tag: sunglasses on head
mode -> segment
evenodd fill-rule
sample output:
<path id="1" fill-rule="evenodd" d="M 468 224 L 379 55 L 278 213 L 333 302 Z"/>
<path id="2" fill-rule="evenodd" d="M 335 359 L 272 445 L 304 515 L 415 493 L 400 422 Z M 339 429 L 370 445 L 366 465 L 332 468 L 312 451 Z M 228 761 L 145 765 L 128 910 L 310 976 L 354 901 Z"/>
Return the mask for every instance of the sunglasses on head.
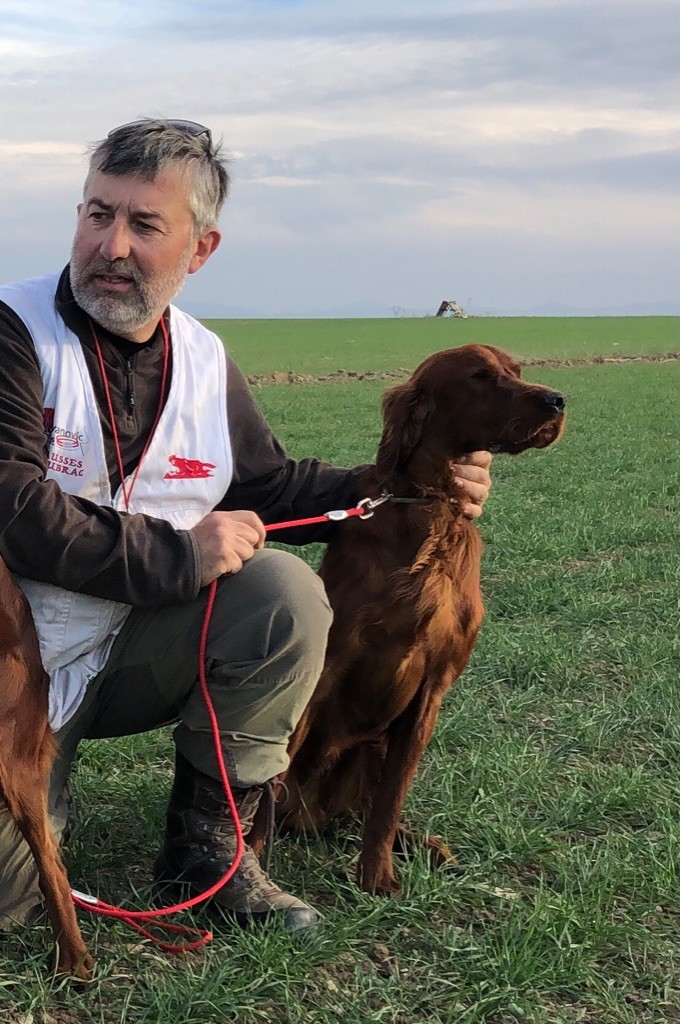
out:
<path id="1" fill-rule="evenodd" d="M 108 133 L 107 138 L 111 138 L 116 133 L 121 130 L 150 123 L 156 123 L 168 126 L 197 138 L 204 135 L 206 136 L 208 149 L 212 146 L 212 136 L 209 128 L 196 122 L 187 120 L 177 119 L 151 119 L 148 123 L 145 119 L 126 123 L 114 129 Z"/>

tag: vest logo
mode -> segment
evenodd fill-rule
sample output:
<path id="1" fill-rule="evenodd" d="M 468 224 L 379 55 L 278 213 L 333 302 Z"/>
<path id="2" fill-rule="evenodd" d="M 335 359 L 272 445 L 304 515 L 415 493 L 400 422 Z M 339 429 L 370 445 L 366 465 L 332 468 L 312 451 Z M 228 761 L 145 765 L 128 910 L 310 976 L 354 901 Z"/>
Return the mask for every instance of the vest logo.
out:
<path id="1" fill-rule="evenodd" d="M 89 440 L 87 434 L 82 431 L 74 431 L 54 425 L 54 409 L 45 409 L 42 414 L 47 433 L 47 441 L 46 445 L 48 461 L 48 469 L 54 473 L 68 476 L 83 477 L 85 448 Z"/>
<path id="2" fill-rule="evenodd" d="M 165 472 L 164 479 L 186 479 L 209 478 L 214 475 L 212 471 L 216 468 L 215 464 L 194 459 L 190 459 L 175 455 L 169 455 L 169 461 L 174 468 L 174 471 Z"/>
<path id="3" fill-rule="evenodd" d="M 58 434 L 54 439 L 57 446 L 63 449 L 72 450 L 76 449 L 80 447 L 80 442 L 78 438 L 64 434 Z"/>

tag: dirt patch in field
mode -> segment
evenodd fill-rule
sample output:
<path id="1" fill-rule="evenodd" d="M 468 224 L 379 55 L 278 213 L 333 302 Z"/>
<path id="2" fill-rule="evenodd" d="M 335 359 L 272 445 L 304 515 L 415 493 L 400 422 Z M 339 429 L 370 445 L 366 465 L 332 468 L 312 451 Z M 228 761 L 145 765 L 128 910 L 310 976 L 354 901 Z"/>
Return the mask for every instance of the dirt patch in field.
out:
<path id="1" fill-rule="evenodd" d="M 411 374 L 411 369 L 401 367 L 395 370 L 358 372 L 341 369 L 324 374 L 302 374 L 291 371 L 275 371 L 270 373 L 249 375 L 247 379 L 250 385 L 312 383 L 329 382 L 403 379 Z M 641 356 L 637 355 L 609 357 L 599 356 L 584 358 L 562 359 L 551 358 L 518 360 L 522 366 L 533 367 L 573 367 L 608 364 L 618 364 L 636 362 L 664 362 L 680 360 L 680 352 L 673 352 L 664 354 Z"/>
<path id="2" fill-rule="evenodd" d="M 535 359 L 519 360 L 523 366 L 537 366 L 560 367 L 581 366 L 607 364 L 617 364 L 635 362 L 664 362 L 680 360 L 680 352 L 670 352 L 670 353 L 651 355 L 626 355 L 610 357 L 600 356 L 570 359 Z"/>
<path id="3" fill-rule="evenodd" d="M 410 375 L 411 370 L 403 368 L 391 371 L 376 371 L 358 372 L 341 369 L 325 374 L 301 374 L 291 371 L 275 371 L 271 373 L 247 376 L 248 383 L 255 385 L 274 383 L 294 384 L 299 383 L 336 382 L 347 380 L 375 380 L 402 379 Z"/>

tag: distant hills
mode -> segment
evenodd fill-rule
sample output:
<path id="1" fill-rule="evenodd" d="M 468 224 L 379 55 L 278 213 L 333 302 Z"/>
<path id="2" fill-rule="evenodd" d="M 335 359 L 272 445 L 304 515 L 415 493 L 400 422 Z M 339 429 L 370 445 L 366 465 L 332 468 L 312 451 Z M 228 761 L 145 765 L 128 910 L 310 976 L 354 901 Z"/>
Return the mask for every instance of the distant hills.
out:
<path id="1" fill-rule="evenodd" d="M 555 316 L 559 317 L 600 316 L 671 316 L 680 315 L 680 301 L 660 300 L 655 302 L 634 303 L 619 305 L 588 307 L 579 307 L 555 302 L 524 309 L 490 310 L 485 315 L 506 316 Z M 476 315 L 484 315 L 480 312 Z"/>

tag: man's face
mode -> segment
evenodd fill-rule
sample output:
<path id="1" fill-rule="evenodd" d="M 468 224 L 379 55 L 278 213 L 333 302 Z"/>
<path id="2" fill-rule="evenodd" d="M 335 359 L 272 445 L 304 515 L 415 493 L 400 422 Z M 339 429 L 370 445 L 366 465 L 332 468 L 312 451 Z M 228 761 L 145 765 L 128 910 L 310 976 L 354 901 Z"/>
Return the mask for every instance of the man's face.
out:
<path id="1" fill-rule="evenodd" d="M 187 274 L 196 272 L 219 243 L 219 232 L 212 230 L 200 237 L 195 236 L 193 217 L 188 202 L 190 178 L 178 168 L 163 169 L 152 183 L 133 176 L 114 176 L 98 172 L 92 175 L 78 211 L 78 221 L 72 249 L 70 271 L 72 289 L 77 302 L 94 320 L 113 333 L 141 342 L 150 338 L 162 313 L 184 282 Z"/>

